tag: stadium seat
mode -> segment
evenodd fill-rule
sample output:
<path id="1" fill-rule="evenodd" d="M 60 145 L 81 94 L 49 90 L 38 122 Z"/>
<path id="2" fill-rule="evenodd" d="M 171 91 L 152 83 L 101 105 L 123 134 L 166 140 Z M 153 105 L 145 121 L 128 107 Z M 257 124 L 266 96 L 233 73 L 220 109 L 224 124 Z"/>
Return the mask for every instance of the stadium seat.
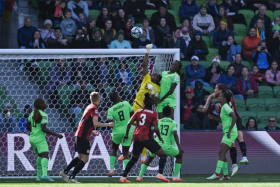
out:
<path id="1" fill-rule="evenodd" d="M 100 10 L 89 10 L 89 15 L 91 15 L 96 22 L 97 18 L 101 12 Z"/>
<path id="2" fill-rule="evenodd" d="M 246 25 L 242 24 L 234 24 L 234 33 L 239 36 L 246 36 L 247 32 L 247 28 Z"/>
<path id="3" fill-rule="evenodd" d="M 198 65 L 199 64 L 202 65 L 205 69 L 212 65 L 211 61 L 199 61 Z"/>
<path id="4" fill-rule="evenodd" d="M 280 99 L 280 86 L 274 86 L 273 89 L 274 95 L 275 97 Z"/>
<path id="5" fill-rule="evenodd" d="M 248 61 L 243 61 L 240 63 L 249 68 L 250 71 L 251 67 L 251 63 Z"/>
<path id="6" fill-rule="evenodd" d="M 245 125 L 250 117 L 252 117 L 256 118 L 256 113 L 254 112 L 248 111 L 244 111 L 246 112 L 239 112 L 240 115 L 242 120 L 242 124 L 244 124 Z"/>
<path id="7" fill-rule="evenodd" d="M 152 15 L 156 12 L 158 11 L 156 10 L 145 10 L 145 14 L 149 20 L 151 19 Z"/>
<path id="8" fill-rule="evenodd" d="M 207 36 L 202 36 L 203 41 L 205 42 L 208 48 L 212 47 L 211 46 L 210 38 Z"/>
<path id="9" fill-rule="evenodd" d="M 262 99 L 273 98 L 273 91 L 271 87 L 269 86 L 258 86 L 259 91 L 258 94 L 258 98 Z"/>
<path id="10" fill-rule="evenodd" d="M 170 1 L 170 7 L 171 9 L 177 11 L 178 13 L 181 5 L 181 1 Z"/>
<path id="11" fill-rule="evenodd" d="M 264 128 L 269 124 L 267 123 L 258 123 L 257 125 L 257 129 L 260 130 L 264 130 Z"/>
<path id="12" fill-rule="evenodd" d="M 238 112 L 241 112 L 246 111 L 246 107 L 245 100 L 241 99 L 235 99 L 236 108 Z"/>
<path id="13" fill-rule="evenodd" d="M 204 89 L 211 93 L 215 92 L 214 91 L 214 88 L 210 86 L 204 86 Z"/>
<path id="14" fill-rule="evenodd" d="M 69 107 L 68 106 L 70 102 L 72 92 L 75 90 L 75 87 L 70 85 L 71 86 L 66 85 L 64 86 L 60 86 L 57 88 L 58 92 L 59 97 L 60 95 L 59 102 L 61 106 L 61 108 L 65 109 Z"/>
<path id="15" fill-rule="evenodd" d="M 276 114 L 278 123 L 280 123 L 280 111 L 276 111 L 278 112 Z"/>
<path id="16" fill-rule="evenodd" d="M 263 99 L 251 98 L 250 98 L 246 100 L 246 106 L 249 112 L 250 111 L 255 112 L 259 112 L 266 111 L 266 108 L 265 103 Z"/>
<path id="17" fill-rule="evenodd" d="M 204 4 L 207 5 L 208 1 L 209 0 L 198 0 L 200 1 L 196 1 L 196 3 L 198 6 L 199 8 L 200 6 L 200 5 Z"/>
<path id="18" fill-rule="evenodd" d="M 182 69 L 185 69 L 186 66 L 191 64 L 191 62 L 189 61 L 181 61 L 182 65 Z"/>
<path id="19" fill-rule="evenodd" d="M 274 18 L 274 14 L 273 11 L 270 10 L 266 10 L 266 14 L 273 22 Z M 257 15 L 259 11 L 257 9 L 255 12 L 256 16 Z"/>
<path id="20" fill-rule="evenodd" d="M 274 19 L 276 16 L 280 16 L 280 10 L 274 10 Z"/>
<path id="21" fill-rule="evenodd" d="M 236 43 L 240 45 L 241 47 L 242 43 L 244 36 L 234 36 Z"/>
<path id="22" fill-rule="evenodd" d="M 250 23 L 255 14 L 253 10 L 247 10 L 243 9 L 245 10 L 239 10 L 238 14 L 239 12 L 239 14 L 243 14 L 243 15 L 245 18 L 247 24 L 247 28 L 249 28 Z"/>
<path id="23" fill-rule="evenodd" d="M 219 50 L 215 48 L 208 48 L 209 53 L 206 58 L 207 61 L 212 62 L 212 61 L 215 56 L 219 56 L 220 58 L 219 51 Z"/>
<path id="24" fill-rule="evenodd" d="M 222 61 L 221 60 L 220 65 L 224 70 L 228 70 L 227 69 L 230 64 L 230 62 L 228 61 Z"/>
<path id="25" fill-rule="evenodd" d="M 174 10 L 168 10 L 169 13 L 173 15 L 177 24 L 181 23 L 180 22 L 179 12 Z"/>
<path id="26" fill-rule="evenodd" d="M 280 100 L 277 98 L 267 98 L 266 100 L 265 98 L 265 102 L 267 109 L 267 111 L 273 111 L 271 112 L 280 111 Z"/>
<path id="27" fill-rule="evenodd" d="M 268 123 L 269 117 L 274 116 L 276 117 L 276 112 L 266 111 L 264 112 L 258 112 L 257 115 L 259 124 L 260 123 L 266 123 L 267 124 Z"/>

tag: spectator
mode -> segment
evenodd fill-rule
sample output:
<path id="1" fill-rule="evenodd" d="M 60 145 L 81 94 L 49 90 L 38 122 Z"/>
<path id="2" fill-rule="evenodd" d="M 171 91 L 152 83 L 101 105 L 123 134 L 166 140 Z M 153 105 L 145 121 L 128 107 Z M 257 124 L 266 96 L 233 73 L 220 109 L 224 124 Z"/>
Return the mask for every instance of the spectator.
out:
<path id="1" fill-rule="evenodd" d="M 105 28 L 105 24 L 107 20 L 112 20 L 112 21 L 114 20 L 113 16 L 109 14 L 109 8 L 107 6 L 103 6 L 105 7 L 102 7 L 102 11 L 98 17 L 97 18 L 96 25 L 97 27 L 102 29 Z M 114 26 L 114 23 L 113 24 Z"/>
<path id="2" fill-rule="evenodd" d="M 31 40 L 34 33 L 37 29 L 37 28 L 32 26 L 32 22 L 30 18 L 26 18 L 25 21 L 24 26 L 18 29 L 17 35 L 17 39 L 19 47 L 22 49 L 26 49 L 26 46 L 30 40 Z"/>
<path id="3" fill-rule="evenodd" d="M 67 8 L 65 1 L 61 0 L 57 0 L 55 1 L 50 1 L 48 7 L 47 5 L 47 9 L 48 15 L 47 15 L 50 20 L 52 20 L 53 25 L 54 27 L 58 27 L 63 18 L 63 13 Z"/>
<path id="4" fill-rule="evenodd" d="M 62 34 L 66 37 L 70 39 L 72 39 L 75 34 L 77 27 L 76 29 L 76 24 L 74 20 L 71 19 L 71 10 L 67 9 L 65 12 L 65 19 L 60 23 L 60 27 L 62 30 Z"/>
<path id="5" fill-rule="evenodd" d="M 49 39 L 48 37 L 47 42 L 48 48 L 55 49 L 70 48 L 71 41 L 67 39 L 62 35 L 62 31 L 60 27 L 56 27 L 54 30 L 54 35 L 52 35 Z"/>
<path id="6" fill-rule="evenodd" d="M 96 28 L 96 23 L 94 19 L 90 14 L 87 18 L 87 23 L 86 27 L 87 35 L 90 36 L 92 35 L 92 30 Z"/>
<path id="7" fill-rule="evenodd" d="M 101 84 L 104 88 L 104 84 L 113 82 L 112 81 L 112 79 L 110 79 L 110 75 L 109 70 L 107 66 L 107 63 L 106 58 L 98 58 L 97 61 L 98 61 L 97 63 L 95 62 L 91 69 L 91 74 L 88 79 L 92 81 L 90 82 L 92 85 L 96 85 Z M 112 73 L 110 74 L 114 75 L 114 73 Z"/>
<path id="8" fill-rule="evenodd" d="M 77 49 L 84 49 L 89 48 L 89 42 L 86 36 L 86 33 L 85 32 L 82 28 L 78 28 L 76 31 L 76 35 L 74 37 L 72 45 L 72 48 Z"/>
<path id="9" fill-rule="evenodd" d="M 209 120 L 205 114 L 203 112 L 203 105 L 201 104 L 194 108 L 196 112 L 190 115 L 186 122 L 184 126 L 184 129 L 191 130 L 198 130 L 209 129 L 209 124 L 210 126 Z"/>
<path id="10" fill-rule="evenodd" d="M 266 78 L 265 77 L 262 73 L 259 72 L 259 69 L 257 65 L 253 65 L 252 70 L 250 73 L 251 77 L 253 77 L 255 80 L 258 86 L 259 85 L 265 85 Z"/>
<path id="11" fill-rule="evenodd" d="M 259 130 L 258 129 L 257 122 L 255 118 L 254 117 L 250 117 L 247 122 L 246 125 L 246 130 L 253 131 Z"/>
<path id="12" fill-rule="evenodd" d="M 52 28 L 52 21 L 48 19 L 44 21 L 44 29 L 37 29 L 39 30 L 41 34 L 41 38 L 46 42 L 48 41 L 46 40 L 50 37 L 52 36 L 50 35 L 54 35 L 54 30 Z"/>
<path id="13" fill-rule="evenodd" d="M 146 45 L 151 44 L 151 41 L 147 39 L 147 33 L 146 29 L 142 29 L 143 31 L 141 36 L 139 37 L 141 38 L 134 39 L 132 46 L 132 48 L 136 48 L 140 49 L 138 48 L 145 49 L 146 47 Z"/>
<path id="14" fill-rule="evenodd" d="M 239 9 L 238 2 L 230 0 L 224 0 L 223 4 L 222 4 L 225 8 L 225 12 L 226 10 L 227 14 L 231 19 L 233 23 L 237 23 L 245 25 L 247 25 L 245 18 L 243 14 L 238 14 Z"/>
<path id="15" fill-rule="evenodd" d="M 274 19 L 273 23 L 272 21 L 272 26 L 274 27 L 276 25 L 280 26 L 280 14 L 279 16 L 275 16 Z"/>
<path id="16" fill-rule="evenodd" d="M 254 27 L 254 25 L 258 19 L 262 19 L 264 21 L 265 29 L 268 32 L 272 30 L 271 23 L 271 19 L 266 15 L 266 11 L 267 9 L 265 5 L 261 5 L 260 7 L 259 5 L 259 10 L 258 14 L 255 15 L 252 19 L 250 23 L 250 27 Z"/>
<path id="17" fill-rule="evenodd" d="M 220 107 L 220 103 L 215 103 L 214 106 L 214 110 L 209 114 L 208 115 L 209 120 L 210 124 L 210 130 L 217 130 L 220 123 L 217 121 L 213 119 L 217 117 L 218 118 L 219 118 L 221 106 Z"/>
<path id="18" fill-rule="evenodd" d="M 145 29 L 147 32 L 147 39 L 151 41 L 151 43 L 153 43 L 154 45 L 155 41 L 155 37 L 153 28 L 149 26 L 149 19 L 147 18 L 146 17 L 143 21 L 142 25 L 142 29 Z"/>
<path id="19" fill-rule="evenodd" d="M 71 82 L 71 69 L 68 65 L 66 59 L 57 59 L 49 74 L 48 81 L 46 88 L 47 94 L 49 98 L 50 105 L 48 106 L 51 108 L 60 108 L 58 102 L 60 98 L 59 97 L 57 88 L 60 86 L 62 86 L 69 85 Z"/>
<path id="20" fill-rule="evenodd" d="M 108 47 L 107 43 L 105 41 L 101 36 L 101 30 L 99 28 L 95 28 L 93 31 L 92 35 L 93 36 L 89 37 L 89 47 L 95 49 L 107 49 Z"/>
<path id="21" fill-rule="evenodd" d="M 128 0 L 124 2 L 123 7 L 126 14 L 131 16 L 135 18 L 135 23 L 141 23 L 141 22 L 145 17 L 146 19 L 146 16 L 144 12 L 145 12 L 145 3 L 144 1 Z"/>
<path id="22" fill-rule="evenodd" d="M 168 9 L 169 4 L 169 0 L 146 0 L 146 9 L 151 9 L 156 10 L 160 8 L 160 5 L 161 7 L 163 3 Z"/>
<path id="23" fill-rule="evenodd" d="M 194 100 L 196 104 L 200 104 L 204 105 L 205 103 L 205 101 L 204 100 L 206 95 L 208 95 L 209 97 L 210 93 L 204 89 L 204 85 L 205 83 L 200 79 L 198 79 L 195 81 L 194 90 L 195 95 Z"/>
<path id="24" fill-rule="evenodd" d="M 45 42 L 41 37 L 41 32 L 38 30 L 36 30 L 33 34 L 33 36 L 31 40 L 29 42 L 27 46 L 27 48 L 32 49 L 46 49 L 46 45 L 47 46 Z"/>
<path id="25" fill-rule="evenodd" d="M 109 46 L 111 42 L 115 39 L 116 39 L 116 31 L 112 26 L 112 20 L 107 20 L 105 23 L 105 29 L 102 29 L 102 37 L 106 43 L 107 45 L 108 46 Z"/>
<path id="26" fill-rule="evenodd" d="M 22 118 L 19 119 L 19 125 L 18 123 L 19 131 L 22 132 L 26 132 L 27 128 L 27 124 L 28 118 L 32 111 L 32 107 L 29 105 L 25 105 L 23 111 L 24 114 Z"/>
<path id="27" fill-rule="evenodd" d="M 259 42 L 261 41 L 261 39 L 257 37 L 256 32 L 256 28 L 252 27 L 249 31 L 249 35 L 244 37 L 242 41 L 242 51 L 243 55 L 246 60 L 250 61 L 252 60 L 252 56 L 255 51 L 257 51 Z"/>
<path id="28" fill-rule="evenodd" d="M 90 77 L 89 77 L 91 74 L 89 67 L 86 64 L 86 59 L 84 58 L 78 58 L 73 64 L 72 62 L 71 69 L 71 79 L 72 85 L 80 84 L 81 82 L 79 81 L 85 81 L 90 79 Z"/>
<path id="29" fill-rule="evenodd" d="M 280 59 L 280 26 L 277 25 L 273 27 L 274 31 L 273 29 L 273 34 L 272 39 L 270 43 L 271 44 L 267 46 L 269 47 L 269 51 L 271 51 L 272 57 L 275 59 Z"/>
<path id="30" fill-rule="evenodd" d="M 159 48 L 162 48 L 163 46 L 163 42 L 164 38 L 170 35 L 171 34 L 171 30 L 169 26 L 169 24 L 168 26 L 165 18 L 161 18 L 160 20 L 160 24 L 156 26 L 155 31 L 156 46 Z"/>
<path id="31" fill-rule="evenodd" d="M 126 13 L 125 13 L 123 8 L 120 8 L 118 11 L 118 13 L 115 19 L 115 26 L 116 24 L 115 28 L 117 32 L 118 31 L 121 30 L 124 26 L 125 25 L 125 21 L 127 18 Z"/>
<path id="32" fill-rule="evenodd" d="M 210 14 L 213 18 L 219 15 L 219 11 L 217 3 L 217 0 L 209 0 L 208 4 L 207 5 L 207 10 L 208 14 Z"/>
<path id="33" fill-rule="evenodd" d="M 82 28 L 86 26 L 87 24 L 87 19 L 85 18 L 83 13 L 82 12 L 78 14 L 79 20 L 77 23 L 77 27 L 81 27 Z"/>
<path id="34" fill-rule="evenodd" d="M 79 22 L 79 16 L 78 18 L 79 13 L 83 13 L 85 18 L 87 18 L 89 14 L 88 5 L 85 1 L 77 0 L 70 0 L 67 4 L 67 8 L 71 10 L 72 17 L 75 21 Z"/>
<path id="35" fill-rule="evenodd" d="M 271 65 L 271 69 L 267 70 L 265 76 L 266 74 L 266 82 L 267 82 L 269 86 L 279 86 L 280 84 L 280 71 L 278 71 L 278 65 L 276 61 L 273 61 Z"/>
<path id="36" fill-rule="evenodd" d="M 195 96 L 194 94 L 194 90 L 191 88 L 187 88 L 185 91 L 185 98 L 181 100 L 181 123 L 185 123 L 189 117 L 191 113 L 192 114 L 193 113 L 192 110 L 193 109 L 195 105 L 194 96 Z"/>
<path id="37" fill-rule="evenodd" d="M 202 33 L 200 31 L 196 31 L 194 34 L 194 38 L 190 41 L 187 51 L 188 52 L 188 56 L 190 57 L 194 56 L 194 55 L 199 57 L 199 59 L 204 60 L 205 60 L 205 56 L 208 55 L 209 52 L 206 44 L 202 38 Z"/>
<path id="38" fill-rule="evenodd" d="M 120 78 L 122 79 L 122 83 L 125 83 L 127 85 L 131 85 L 131 84 L 133 80 L 132 74 L 131 73 L 129 68 L 128 70 L 128 65 L 123 61 L 122 61 L 119 66 L 117 72 L 116 78 Z"/>
<path id="39" fill-rule="evenodd" d="M 82 112 L 90 102 L 89 97 L 90 91 L 87 90 L 86 87 L 87 84 L 85 80 L 82 80 L 78 81 L 80 89 L 79 87 L 79 89 L 72 92 L 70 101 L 69 108 L 70 108 L 69 113 L 73 116 L 75 123 L 76 124 L 71 127 L 77 128 L 80 120 L 80 115 Z"/>
<path id="40" fill-rule="evenodd" d="M 179 15 L 182 23 L 183 21 L 183 20 L 187 18 L 188 19 L 192 20 L 194 16 L 199 12 L 198 7 L 195 1 L 191 0 L 183 0 L 181 3 L 181 5 L 179 9 Z"/>
<path id="41" fill-rule="evenodd" d="M 268 51 L 266 46 L 266 42 L 262 41 L 258 44 L 258 46 L 257 51 L 253 53 L 253 61 L 258 65 L 259 69 L 259 70 L 261 73 L 265 73 L 265 72 L 269 67 L 270 62 L 271 64 L 271 55 Z"/>
<path id="42" fill-rule="evenodd" d="M 214 32 L 213 39 L 213 44 L 218 50 L 222 44 L 226 45 L 229 36 L 234 34 L 233 33 L 233 32 L 229 30 L 228 31 L 227 24 L 226 20 L 222 20 L 220 23 L 220 26 L 218 30 Z"/>
<path id="43" fill-rule="evenodd" d="M 265 29 L 263 19 L 257 19 L 255 24 L 254 26 L 256 27 L 256 31 L 257 37 L 261 39 L 263 41 L 265 41 L 267 38 L 267 32 L 265 32 Z"/>
<path id="44" fill-rule="evenodd" d="M 173 35 L 172 36 L 168 36 L 164 38 L 163 47 L 164 48 L 179 48 L 180 50 L 180 59 L 185 59 L 187 54 L 187 47 L 184 39 L 182 38 L 184 37 L 180 37 L 180 32 L 181 32 L 179 28 L 177 28 L 173 33 Z"/>
<path id="45" fill-rule="evenodd" d="M 238 78 L 240 77 L 242 73 L 242 69 L 245 67 L 242 63 L 242 61 L 241 54 L 238 54 L 238 52 L 235 56 L 235 61 L 234 59 L 233 66 L 235 67 L 235 71 L 234 76 L 236 76 Z"/>
<path id="46" fill-rule="evenodd" d="M 116 37 L 118 39 L 113 40 L 111 43 L 109 48 L 112 49 L 131 49 L 131 46 L 129 41 L 125 40 L 124 39 L 124 33 L 121 29 L 119 32 L 118 30 Z"/>
<path id="47" fill-rule="evenodd" d="M 17 126 L 17 124 L 16 117 L 13 115 L 12 110 L 12 105 L 10 103 L 6 103 L 4 106 L 2 113 L 0 115 L 0 126 L 1 132 L 5 133 L 8 132 L 18 132 L 19 130 Z"/>
<path id="48" fill-rule="evenodd" d="M 100 5 L 102 6 L 100 7 L 104 7 L 104 6 L 108 7 L 108 9 L 112 12 L 117 12 L 117 10 L 119 10 L 122 6 L 122 2 L 121 4 L 120 0 L 109 0 L 107 1 L 102 1 Z"/>
<path id="49" fill-rule="evenodd" d="M 131 43 L 129 44 L 132 44 L 132 42 L 134 39 L 132 35 L 131 34 L 131 30 L 133 27 L 133 20 L 132 22 L 133 18 L 132 17 L 128 17 L 125 22 L 125 24 L 123 28 L 123 29 L 125 36 L 125 40 L 127 40 Z"/>
<path id="50" fill-rule="evenodd" d="M 242 75 L 237 81 L 237 85 L 236 85 L 238 93 L 243 95 L 244 99 L 256 97 L 256 95 L 258 92 L 258 87 L 253 77 L 251 77 L 249 73 L 249 69 L 246 67 L 245 66 L 242 70 Z"/>
<path id="51" fill-rule="evenodd" d="M 188 46 L 190 41 L 194 34 L 193 28 L 191 27 L 190 22 L 188 19 L 184 19 L 181 27 L 179 28 L 181 29 L 180 36 L 183 37 L 183 38 L 185 41 L 187 48 Z"/>
<path id="52" fill-rule="evenodd" d="M 160 3 L 159 7 L 158 12 L 154 13 L 151 18 L 150 21 L 151 26 L 154 28 L 161 24 L 161 18 L 165 18 L 166 24 L 167 25 L 169 25 L 171 31 L 170 32 L 175 30 L 176 28 L 176 24 L 174 16 L 167 11 L 167 5 L 164 3 Z"/>
<path id="53" fill-rule="evenodd" d="M 272 116 L 271 116 L 268 121 L 269 123 L 268 124 L 264 129 L 264 130 L 269 131 L 271 131 L 280 130 L 280 128 L 276 126 L 277 122 L 277 121 L 276 117 Z"/>
<path id="54" fill-rule="evenodd" d="M 232 31 L 234 30 L 234 26 L 232 21 L 230 17 L 228 16 L 227 15 L 225 11 L 225 7 L 221 5 L 220 7 L 219 5 L 219 15 L 215 16 L 214 19 L 215 27 L 217 31 L 220 27 L 220 24 L 222 20 L 226 20 L 227 24 L 227 28 Z"/>
<path id="55" fill-rule="evenodd" d="M 225 60 L 231 62 L 231 63 L 234 62 L 236 53 L 237 54 L 241 54 L 241 46 L 238 44 L 236 42 L 233 35 L 229 35 L 227 39 L 227 41 L 222 42 L 222 44 L 219 49 L 219 53 L 222 57 L 222 60 Z"/>
<path id="56" fill-rule="evenodd" d="M 200 8 L 200 12 L 194 16 L 193 21 L 193 25 L 192 25 L 194 29 L 203 33 L 203 35 L 208 35 L 215 29 L 215 25 L 213 19 L 213 17 L 211 15 L 207 14 L 207 6 L 203 5 L 201 5 Z"/>
<path id="57" fill-rule="evenodd" d="M 205 76 L 205 70 L 203 66 L 198 64 L 199 60 L 200 59 L 196 56 L 193 56 L 191 59 L 191 64 L 185 67 L 186 75 L 186 86 L 190 86 L 190 84 L 193 88 L 195 84 L 195 82 L 198 79 L 203 79 Z M 203 84 L 209 86 L 209 84 L 205 83 Z"/>
<path id="58" fill-rule="evenodd" d="M 210 86 L 215 87 L 215 86 L 219 79 L 222 74 L 225 74 L 225 70 L 224 69 L 220 67 L 220 60 L 218 56 L 216 56 L 212 61 L 212 65 L 206 69 L 206 72 L 205 81 L 209 83 Z"/>

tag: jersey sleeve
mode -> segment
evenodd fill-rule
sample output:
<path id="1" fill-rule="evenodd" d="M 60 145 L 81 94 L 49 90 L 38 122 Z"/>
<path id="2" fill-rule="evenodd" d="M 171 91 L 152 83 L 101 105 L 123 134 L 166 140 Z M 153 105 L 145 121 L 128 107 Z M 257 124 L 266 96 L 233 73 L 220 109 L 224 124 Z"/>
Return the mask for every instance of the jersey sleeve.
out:
<path id="1" fill-rule="evenodd" d="M 232 112 L 233 112 L 232 108 L 228 105 L 225 105 L 224 108 L 225 113 L 228 115 Z"/>
<path id="2" fill-rule="evenodd" d="M 111 107 L 108 111 L 107 118 L 113 120 L 114 118 L 113 117 L 112 110 Z"/>
<path id="3" fill-rule="evenodd" d="M 98 108 L 92 108 L 90 112 L 90 116 L 93 117 L 98 117 Z"/>
<path id="4" fill-rule="evenodd" d="M 43 115 L 42 116 L 41 124 L 47 124 L 48 122 L 48 118 L 47 114 Z"/>
<path id="5" fill-rule="evenodd" d="M 176 72 L 173 80 L 172 83 L 174 83 L 179 84 L 180 82 L 180 77 Z"/>
<path id="6" fill-rule="evenodd" d="M 177 123 L 175 121 L 172 125 L 172 132 L 177 131 Z"/>

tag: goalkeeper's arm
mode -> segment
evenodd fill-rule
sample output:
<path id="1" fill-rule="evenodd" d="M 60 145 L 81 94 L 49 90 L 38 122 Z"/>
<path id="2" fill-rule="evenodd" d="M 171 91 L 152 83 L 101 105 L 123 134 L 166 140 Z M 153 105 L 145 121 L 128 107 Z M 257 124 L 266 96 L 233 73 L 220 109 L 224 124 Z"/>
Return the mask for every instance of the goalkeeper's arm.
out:
<path id="1" fill-rule="evenodd" d="M 143 69 L 142 73 L 144 77 L 145 76 L 148 74 L 148 63 L 149 53 L 148 52 L 146 53 L 145 54 L 144 60 L 142 65 Z"/>

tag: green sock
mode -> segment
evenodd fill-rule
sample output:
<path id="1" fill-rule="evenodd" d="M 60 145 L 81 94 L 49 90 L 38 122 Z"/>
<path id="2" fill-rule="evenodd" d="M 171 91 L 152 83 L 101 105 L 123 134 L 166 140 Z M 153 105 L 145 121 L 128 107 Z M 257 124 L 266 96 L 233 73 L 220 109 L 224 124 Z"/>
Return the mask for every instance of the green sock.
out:
<path id="1" fill-rule="evenodd" d="M 42 162 L 42 157 L 39 157 L 38 155 L 36 163 L 37 169 L 37 178 L 41 179 L 42 175 L 42 167 L 41 160 Z"/>
<path id="2" fill-rule="evenodd" d="M 130 160 L 129 159 L 125 159 L 123 160 L 124 164 L 125 169 L 127 165 Z"/>
<path id="3" fill-rule="evenodd" d="M 218 160 L 215 173 L 218 174 L 220 174 L 221 170 L 224 166 L 224 162 L 220 160 Z"/>
<path id="4" fill-rule="evenodd" d="M 223 170 L 224 175 L 228 175 L 228 165 L 226 161 L 225 163 L 224 161 Z"/>
<path id="5" fill-rule="evenodd" d="M 110 156 L 110 170 L 114 170 L 114 168 L 116 160 L 116 156 Z"/>
<path id="6" fill-rule="evenodd" d="M 48 164 L 49 160 L 46 158 L 42 158 L 41 163 L 43 170 L 43 176 L 47 176 L 48 174 Z"/>
<path id="7" fill-rule="evenodd" d="M 139 177 L 143 177 L 146 170 L 147 170 L 148 166 L 144 164 L 141 164 L 141 169 L 139 175 Z"/>
<path id="8" fill-rule="evenodd" d="M 178 177 L 178 175 L 181 169 L 182 164 L 176 163 L 175 164 L 174 173 L 174 177 Z"/>

